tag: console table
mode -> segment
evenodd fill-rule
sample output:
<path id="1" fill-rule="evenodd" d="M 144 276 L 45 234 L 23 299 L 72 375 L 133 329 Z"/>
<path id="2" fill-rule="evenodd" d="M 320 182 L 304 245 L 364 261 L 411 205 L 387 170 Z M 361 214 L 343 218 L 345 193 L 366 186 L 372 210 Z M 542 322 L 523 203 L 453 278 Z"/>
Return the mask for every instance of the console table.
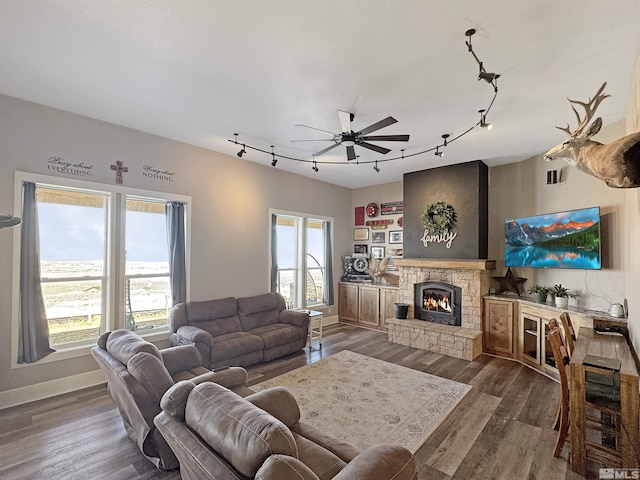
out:
<path id="1" fill-rule="evenodd" d="M 636 452 L 640 452 L 639 447 L 639 388 L 638 371 L 631 349 L 624 336 L 616 334 L 600 334 L 589 328 L 581 327 L 579 331 L 570 363 L 570 426 L 571 452 L 571 467 L 573 471 L 585 475 L 587 458 L 591 458 L 612 467 L 636 468 L 640 466 Z M 616 408 L 611 414 L 620 425 L 619 436 L 615 446 L 614 460 L 618 460 L 618 466 L 607 463 L 612 460 L 604 449 L 588 441 L 586 414 L 587 403 L 586 396 L 588 386 L 585 378 L 588 372 L 611 378 L 616 389 L 619 381 L 619 412 Z M 619 372 L 584 365 L 583 361 L 586 354 L 617 359 L 622 363 Z"/>

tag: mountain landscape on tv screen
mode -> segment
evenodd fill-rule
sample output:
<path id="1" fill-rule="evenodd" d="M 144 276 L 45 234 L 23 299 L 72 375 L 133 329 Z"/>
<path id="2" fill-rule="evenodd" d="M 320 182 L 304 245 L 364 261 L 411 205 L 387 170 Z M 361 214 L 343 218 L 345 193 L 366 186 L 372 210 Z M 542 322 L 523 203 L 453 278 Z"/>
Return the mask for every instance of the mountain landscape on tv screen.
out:
<path id="1" fill-rule="evenodd" d="M 566 268 L 601 268 L 600 261 L 600 242 L 599 209 L 595 208 L 586 209 L 511 220 L 505 221 L 505 258 L 507 266 Z"/>

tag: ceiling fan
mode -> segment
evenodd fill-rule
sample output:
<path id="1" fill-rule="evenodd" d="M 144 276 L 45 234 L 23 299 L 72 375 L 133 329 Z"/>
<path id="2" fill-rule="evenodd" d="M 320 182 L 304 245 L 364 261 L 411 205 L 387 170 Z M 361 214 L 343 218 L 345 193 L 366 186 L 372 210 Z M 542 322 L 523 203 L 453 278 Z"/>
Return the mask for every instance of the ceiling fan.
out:
<path id="1" fill-rule="evenodd" d="M 354 120 L 355 114 L 338 110 L 338 117 L 341 129 L 341 133 L 335 133 L 301 124 L 295 125 L 322 132 L 331 136 L 331 139 L 309 140 L 292 140 L 292 142 L 317 141 L 331 141 L 335 143 L 313 155 L 317 156 L 321 155 L 343 144 L 346 148 L 347 157 L 349 161 L 356 159 L 355 146 L 360 146 L 379 153 L 386 154 L 392 150 L 368 142 L 373 141 L 400 141 L 407 142 L 409 139 L 409 135 L 384 135 L 370 136 L 368 134 L 398 122 L 397 120 L 390 116 L 356 132 L 352 131 L 351 122 Z"/>

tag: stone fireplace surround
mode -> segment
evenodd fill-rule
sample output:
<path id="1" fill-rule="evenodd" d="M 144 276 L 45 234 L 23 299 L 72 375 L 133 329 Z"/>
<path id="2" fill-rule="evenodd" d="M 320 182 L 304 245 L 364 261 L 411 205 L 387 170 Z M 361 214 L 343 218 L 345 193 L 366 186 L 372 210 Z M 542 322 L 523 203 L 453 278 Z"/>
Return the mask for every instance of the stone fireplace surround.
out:
<path id="1" fill-rule="evenodd" d="M 407 320 L 387 319 L 389 342 L 401 344 L 472 361 L 482 353 L 482 296 L 489 291 L 491 271 L 495 269 L 495 261 L 480 259 L 450 259 L 405 258 L 395 259 L 394 264 L 400 266 L 399 285 L 399 302 L 410 304 Z M 462 288 L 462 325 L 458 327 L 414 319 L 414 284 L 426 281 L 437 281 L 452 284 Z"/>

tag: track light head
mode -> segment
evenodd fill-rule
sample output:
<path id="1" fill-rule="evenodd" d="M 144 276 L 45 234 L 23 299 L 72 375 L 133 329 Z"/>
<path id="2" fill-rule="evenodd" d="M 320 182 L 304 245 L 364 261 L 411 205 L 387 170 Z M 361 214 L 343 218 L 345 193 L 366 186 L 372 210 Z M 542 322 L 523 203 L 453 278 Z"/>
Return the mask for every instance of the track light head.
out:
<path id="1" fill-rule="evenodd" d="M 442 157 L 444 153 L 445 152 L 443 152 L 439 150 L 439 145 L 438 147 L 437 145 L 436 150 L 434 153 L 435 156 Z"/>
<path id="2" fill-rule="evenodd" d="M 494 127 L 491 123 L 486 122 L 486 114 L 484 109 L 482 109 L 477 112 L 479 112 L 481 117 L 480 120 L 479 125 L 489 131 Z"/>
<path id="3" fill-rule="evenodd" d="M 478 80 L 485 80 L 486 82 L 491 84 L 497 76 L 495 73 L 489 73 L 482 70 L 479 73 Z"/>
<path id="4" fill-rule="evenodd" d="M 374 172 L 375 170 L 378 174 L 380 172 L 380 168 L 378 167 L 378 163 L 376 160 L 374 167 L 373 166 Z"/>
<path id="5" fill-rule="evenodd" d="M 238 157 L 241 157 L 246 153 L 245 146 L 243 143 L 242 148 L 237 154 Z"/>
<path id="6" fill-rule="evenodd" d="M 314 160 L 312 170 L 316 172 L 316 174 L 319 170 L 315 161 Z"/>
<path id="7" fill-rule="evenodd" d="M 271 164 L 274 168 L 277 164 L 278 160 L 274 157 L 271 163 Z"/>

